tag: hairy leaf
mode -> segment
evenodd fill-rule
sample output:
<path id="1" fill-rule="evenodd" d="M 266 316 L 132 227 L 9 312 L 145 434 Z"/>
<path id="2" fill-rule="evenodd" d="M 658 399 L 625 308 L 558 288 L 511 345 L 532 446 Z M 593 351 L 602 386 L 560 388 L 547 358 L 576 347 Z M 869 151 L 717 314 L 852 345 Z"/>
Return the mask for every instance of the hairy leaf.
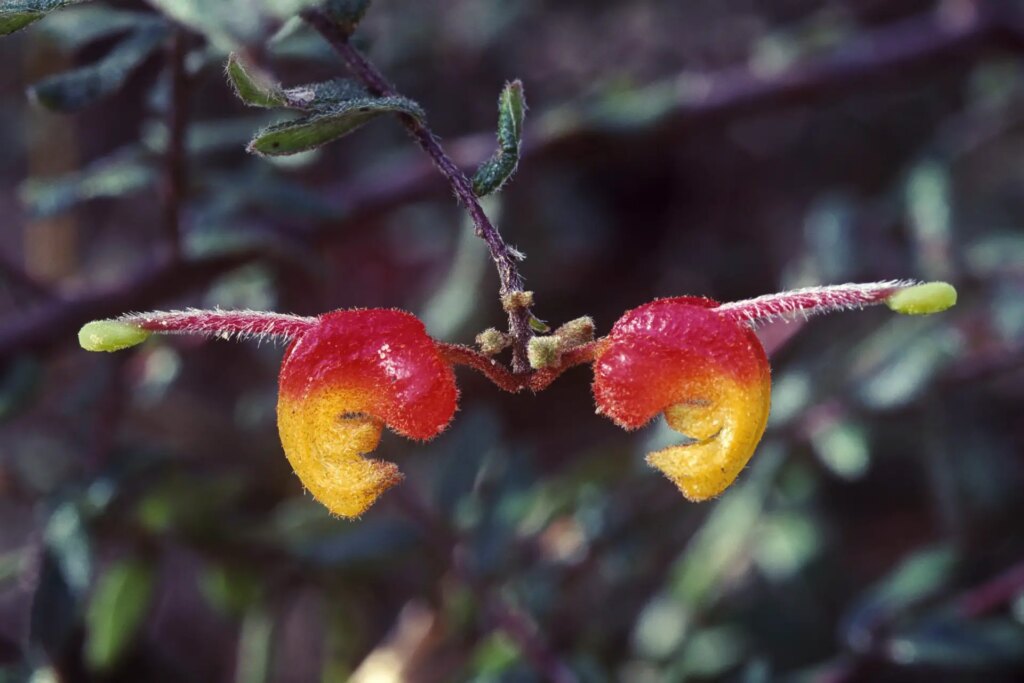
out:
<path id="1" fill-rule="evenodd" d="M 332 107 L 302 118 L 273 125 L 258 133 L 248 146 L 249 151 L 260 155 L 273 156 L 289 155 L 319 147 L 352 132 L 379 115 L 387 113 L 399 113 L 421 118 L 425 115 L 416 103 L 404 97 L 385 97 L 356 99 L 340 102 Z"/>
<path id="2" fill-rule="evenodd" d="M 42 18 L 48 13 L 65 6 L 79 2 L 84 0 L 0 0 L 0 35 L 6 35 L 17 31 Z"/>
<path id="3" fill-rule="evenodd" d="M 100 581 L 89 603 L 86 615 L 87 638 L 85 652 L 87 662 L 92 670 L 105 671 L 113 667 L 131 643 L 139 629 L 147 612 L 153 592 L 154 579 L 152 569 L 140 561 L 125 561 L 110 567 Z"/>
<path id="4" fill-rule="evenodd" d="M 526 107 L 522 84 L 517 80 L 507 84 L 499 97 L 498 149 L 493 156 L 480 166 L 473 178 L 474 191 L 479 197 L 498 191 L 514 173 L 518 165 L 523 124 Z"/>
<path id="5" fill-rule="evenodd" d="M 166 36 L 168 29 L 163 25 L 149 27 L 135 31 L 102 59 L 91 65 L 49 77 L 30 87 L 29 92 L 34 99 L 47 108 L 64 112 L 72 112 L 85 107 L 119 89 L 132 71 L 142 63 L 160 44 Z"/>
<path id="6" fill-rule="evenodd" d="M 231 53 L 228 58 L 226 66 L 226 72 L 230 82 L 237 96 L 247 105 L 266 108 L 285 106 L 287 102 L 285 95 L 279 85 L 271 80 L 268 76 L 257 69 L 244 64 L 236 53 Z"/>

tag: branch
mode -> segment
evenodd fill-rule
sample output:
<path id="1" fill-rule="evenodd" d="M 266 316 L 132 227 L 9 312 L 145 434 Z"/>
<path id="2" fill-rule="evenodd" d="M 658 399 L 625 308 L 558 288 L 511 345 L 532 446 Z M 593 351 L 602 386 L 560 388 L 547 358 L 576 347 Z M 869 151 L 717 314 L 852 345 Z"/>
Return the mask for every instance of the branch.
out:
<path id="1" fill-rule="evenodd" d="M 525 373 L 512 373 L 500 363 L 468 346 L 457 344 L 440 343 L 439 347 L 446 360 L 454 365 L 466 366 L 482 374 L 498 387 L 510 393 L 515 393 L 527 389 L 535 393 L 545 389 L 567 370 L 575 366 L 592 362 L 601 349 L 602 339 L 567 350 L 563 353 L 558 364 L 551 367 Z"/>
<path id="2" fill-rule="evenodd" d="M 206 285 L 230 270 L 269 256 L 266 251 L 248 250 L 225 255 L 212 256 L 185 262 L 168 259 L 159 260 L 141 269 L 135 276 L 111 286 L 53 302 L 47 306 L 5 322 L 0 332 L 0 361 L 4 361 L 21 352 L 41 352 L 56 344 L 71 340 L 82 325 L 91 320 L 111 318 L 124 312 L 146 308 L 150 302 L 166 299 Z"/>
<path id="3" fill-rule="evenodd" d="M 503 300 L 524 290 L 524 280 L 517 270 L 517 253 L 506 244 L 497 229 L 487 217 L 474 192 L 470 180 L 445 152 L 433 132 L 422 122 L 411 116 L 403 115 L 399 119 L 444 176 L 459 200 L 466 208 L 475 226 L 476 234 L 485 240 L 497 269 L 501 284 L 499 293 Z M 394 96 L 398 94 L 379 71 L 355 48 L 348 42 L 348 35 L 344 28 L 317 9 L 307 9 L 302 12 L 303 19 L 319 32 L 345 62 L 354 75 L 373 93 L 379 96 Z M 527 346 L 533 334 L 529 324 L 531 312 L 525 307 L 511 307 L 508 312 L 509 332 L 514 339 L 512 368 L 515 373 L 528 373 Z"/>
<path id="4" fill-rule="evenodd" d="M 682 73 L 673 80 L 704 83 L 702 91 L 695 94 L 692 87 L 681 89 L 659 119 L 656 133 L 716 126 L 785 107 L 810 105 L 857 95 L 875 86 L 904 83 L 925 71 L 956 63 L 968 63 L 983 57 L 989 48 L 1017 53 L 1024 52 L 1024 20 L 1012 10 L 998 11 L 986 10 L 955 26 L 930 13 L 867 32 L 841 46 L 831 55 L 792 66 L 770 76 L 754 74 L 745 66 L 704 73 Z M 418 199 L 440 190 L 429 164 L 411 165 L 403 161 L 366 181 L 333 188 L 331 194 L 360 204 L 366 198 L 376 211 Z M 521 162 L 554 157 L 582 139 L 636 134 L 636 126 L 612 124 L 584 110 L 568 118 L 579 122 L 573 126 L 553 125 L 541 114 L 524 134 Z M 484 161 L 493 150 L 493 133 L 476 133 L 451 140 L 447 146 L 462 168 L 472 168 Z M 664 91 L 665 81 L 652 85 L 655 90 Z M 649 129 L 651 124 L 645 120 L 641 127 Z"/>
<path id="5" fill-rule="evenodd" d="M 170 78 L 170 89 L 167 113 L 168 142 L 165 153 L 162 186 L 162 226 L 174 258 L 179 258 L 181 250 L 181 239 L 180 210 L 184 196 L 186 180 L 185 157 L 185 145 L 188 105 L 188 81 L 185 69 L 186 45 L 187 34 L 179 28 L 174 30 L 167 52 L 167 62 Z"/>

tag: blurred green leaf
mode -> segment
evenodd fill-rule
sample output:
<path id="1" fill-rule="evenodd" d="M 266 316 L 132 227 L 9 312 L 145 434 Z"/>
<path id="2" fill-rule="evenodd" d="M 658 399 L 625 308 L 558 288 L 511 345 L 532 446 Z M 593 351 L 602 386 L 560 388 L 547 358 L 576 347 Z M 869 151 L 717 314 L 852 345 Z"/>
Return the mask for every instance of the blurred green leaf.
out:
<path id="1" fill-rule="evenodd" d="M 916 552 L 898 565 L 896 569 L 862 596 L 843 620 L 842 630 L 844 639 L 854 651 L 866 651 L 873 646 L 878 626 L 896 617 L 913 605 L 934 594 L 949 582 L 956 564 L 956 556 L 949 548 L 939 547 Z"/>
<path id="2" fill-rule="evenodd" d="M 484 196 L 499 191 L 515 172 L 519 161 L 521 140 L 526 106 L 522 83 L 517 80 L 506 84 L 499 98 L 499 115 L 497 136 L 498 148 L 494 155 L 480 166 L 473 177 L 473 188 L 476 196 Z"/>
<path id="3" fill-rule="evenodd" d="M 247 45 L 260 45 L 267 40 L 281 22 L 296 15 L 304 8 L 312 4 L 316 0 L 218 0 L 214 3 L 207 0 L 149 0 L 151 4 L 176 21 L 204 35 L 215 49 L 225 53 Z"/>
<path id="4" fill-rule="evenodd" d="M 63 212 L 83 202 L 102 197 L 118 197 L 128 195 L 152 185 L 157 177 L 157 173 L 143 158 L 137 149 L 129 148 L 94 162 L 81 171 L 53 178 L 39 178 L 26 180 L 19 189 L 19 198 L 34 217 L 47 217 Z"/>
<path id="5" fill-rule="evenodd" d="M 92 42 L 135 29 L 151 27 L 162 24 L 165 20 L 157 14 L 117 9 L 103 5 L 85 5 L 70 8 L 52 15 L 38 29 L 67 52 L 74 52 Z"/>
<path id="6" fill-rule="evenodd" d="M 386 113 L 400 113 L 422 119 L 425 115 L 416 103 L 403 97 L 390 97 L 357 99 L 345 101 L 302 118 L 273 125 L 258 133 L 248 146 L 248 151 L 261 155 L 271 156 L 288 155 L 317 148 L 352 132 L 376 117 Z"/>
<path id="7" fill-rule="evenodd" d="M 211 565 L 200 577 L 200 589 L 207 601 L 222 613 L 232 616 L 244 614 L 260 597 L 262 589 L 258 576 L 249 571 L 222 565 Z"/>
<path id="8" fill-rule="evenodd" d="M 139 29 L 133 32 L 110 51 L 104 58 L 93 64 L 47 78 L 31 86 L 28 91 L 32 98 L 47 108 L 62 112 L 72 112 L 83 108 L 119 89 L 133 70 L 158 48 L 168 33 L 168 29 L 162 25 Z"/>
<path id="9" fill-rule="evenodd" d="M 154 577 L 152 567 L 138 560 L 126 560 L 113 565 L 102 576 L 89 603 L 86 619 L 87 633 L 85 647 L 85 658 L 90 668 L 96 671 L 108 671 L 116 664 L 132 643 L 142 625 L 149 608 L 154 588 Z"/>
<path id="10" fill-rule="evenodd" d="M 6 35 L 17 31 L 42 18 L 52 11 L 85 0 L 1 0 L 0 5 L 0 35 Z"/>
<path id="11" fill-rule="evenodd" d="M 91 545 L 79 510 L 73 503 L 65 502 L 58 506 L 50 516 L 43 535 L 43 552 L 38 580 L 32 602 L 29 635 L 30 643 L 55 659 L 60 657 L 74 628 L 80 620 L 81 602 L 90 583 L 92 567 Z"/>
<path id="12" fill-rule="evenodd" d="M 260 607 L 253 607 L 246 614 L 243 620 L 238 642 L 237 657 L 238 666 L 234 679 L 236 683 L 264 683 L 269 680 L 274 648 L 274 621 L 272 615 Z"/>
<path id="13" fill-rule="evenodd" d="M 890 658 L 898 663 L 910 666 L 942 667 L 946 670 L 980 669 L 981 670 L 1024 665 L 1024 628 L 1008 620 L 998 619 L 971 621 L 949 617 L 934 619 L 925 619 L 891 638 L 886 646 Z"/>
<path id="14" fill-rule="evenodd" d="M 285 106 L 287 102 L 285 95 L 280 86 L 256 68 L 243 63 L 237 53 L 232 52 L 228 57 L 226 65 L 226 73 L 236 95 L 246 104 L 250 106 L 266 108 Z"/>

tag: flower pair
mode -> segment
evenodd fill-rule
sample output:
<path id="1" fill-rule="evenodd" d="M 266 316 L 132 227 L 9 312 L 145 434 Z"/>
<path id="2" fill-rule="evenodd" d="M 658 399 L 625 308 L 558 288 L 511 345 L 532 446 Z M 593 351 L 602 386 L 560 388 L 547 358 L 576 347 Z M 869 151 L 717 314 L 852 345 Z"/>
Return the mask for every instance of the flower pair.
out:
<path id="1" fill-rule="evenodd" d="M 430 337 L 421 321 L 410 313 L 392 309 L 338 310 L 313 318 L 244 311 L 185 311 L 127 315 L 115 320 L 88 323 L 78 335 L 87 350 L 115 351 L 139 343 L 151 333 L 198 333 L 248 337 L 275 336 L 290 340 L 280 371 L 277 415 L 280 438 L 288 460 L 305 487 L 335 515 L 357 517 L 403 477 L 395 464 L 364 457 L 377 448 L 384 426 L 409 439 L 429 440 L 444 430 L 456 412 L 458 397 L 453 364 L 466 364 L 480 370 L 505 389 L 543 388 L 570 364 L 564 362 L 536 371 L 537 383 L 521 379 L 470 348 L 440 343 Z M 673 481 L 687 498 L 698 502 L 718 495 L 734 481 L 755 451 L 766 427 L 770 404 L 770 370 L 765 352 L 752 327 L 774 318 L 883 303 L 902 313 L 933 313 L 954 305 L 956 292 L 947 284 L 886 283 L 808 289 L 722 305 L 710 299 L 687 297 L 659 299 L 624 313 L 605 338 L 577 347 L 571 364 L 591 361 L 594 372 L 593 391 L 598 411 L 626 429 L 638 429 L 662 412 L 670 426 L 688 438 L 688 442 L 649 454 L 647 460 Z"/>

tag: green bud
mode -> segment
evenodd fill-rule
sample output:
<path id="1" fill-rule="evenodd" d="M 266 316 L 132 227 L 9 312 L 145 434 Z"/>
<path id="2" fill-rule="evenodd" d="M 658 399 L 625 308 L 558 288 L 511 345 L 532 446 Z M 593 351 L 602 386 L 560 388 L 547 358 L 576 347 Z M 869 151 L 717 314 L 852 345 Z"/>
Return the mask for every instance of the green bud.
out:
<path id="1" fill-rule="evenodd" d="M 562 340 L 557 337 L 551 336 L 545 337 L 535 337 L 531 338 L 528 344 L 527 353 L 528 360 L 532 369 L 539 370 L 557 364 L 560 360 L 563 346 Z"/>
<path id="2" fill-rule="evenodd" d="M 910 315 L 926 315 L 944 311 L 955 305 L 957 301 L 957 292 L 953 286 L 944 282 L 932 282 L 902 289 L 891 296 L 885 301 L 889 308 L 898 313 Z"/>
<path id="3" fill-rule="evenodd" d="M 81 347 L 86 350 L 97 352 L 110 352 L 117 351 L 140 344 L 148 338 L 151 333 L 135 325 L 115 320 L 91 321 L 81 328 L 78 337 Z"/>
<path id="4" fill-rule="evenodd" d="M 592 318 L 588 316 L 584 316 L 565 323 L 555 330 L 554 335 L 563 341 L 566 348 L 572 348 L 593 341 L 595 328 L 594 322 Z"/>

